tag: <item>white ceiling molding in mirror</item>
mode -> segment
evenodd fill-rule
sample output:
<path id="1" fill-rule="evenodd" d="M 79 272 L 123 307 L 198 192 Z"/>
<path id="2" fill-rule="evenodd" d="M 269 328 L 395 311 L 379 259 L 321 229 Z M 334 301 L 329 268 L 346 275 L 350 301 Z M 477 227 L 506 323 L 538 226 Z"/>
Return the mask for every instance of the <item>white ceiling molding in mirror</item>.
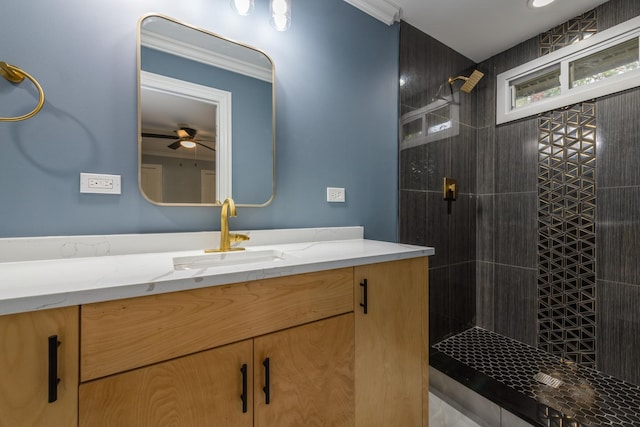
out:
<path id="1" fill-rule="evenodd" d="M 272 76 L 272 65 L 266 58 L 241 50 L 228 51 L 228 48 L 221 48 L 221 43 L 215 39 L 204 45 L 195 37 L 188 32 L 179 35 L 175 34 L 161 34 L 142 30 L 146 41 L 144 46 L 170 54 L 208 65 L 221 68 L 265 81 L 271 82 Z M 218 51 L 215 49 L 225 49 Z"/>
<path id="2" fill-rule="evenodd" d="M 228 197 L 233 197 L 237 206 L 252 207 L 266 206 L 272 201 L 275 193 L 275 74 L 272 60 L 262 51 L 161 15 L 150 14 L 141 18 L 138 27 L 139 151 L 139 179 L 141 191 L 145 198 L 156 204 L 189 206 L 218 205 Z"/>

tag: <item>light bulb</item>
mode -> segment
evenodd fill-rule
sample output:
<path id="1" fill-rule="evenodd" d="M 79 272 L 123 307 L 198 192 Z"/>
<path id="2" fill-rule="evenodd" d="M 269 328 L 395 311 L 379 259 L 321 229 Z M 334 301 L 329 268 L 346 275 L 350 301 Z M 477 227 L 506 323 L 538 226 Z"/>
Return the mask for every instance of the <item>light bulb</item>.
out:
<path id="1" fill-rule="evenodd" d="M 231 0 L 231 6 L 233 10 L 237 13 L 242 16 L 246 16 L 251 14 L 254 8 L 254 0 Z"/>
<path id="2" fill-rule="evenodd" d="M 271 4 L 272 14 L 275 15 L 284 15 L 288 10 L 288 5 L 286 0 L 273 0 Z"/>
<path id="3" fill-rule="evenodd" d="M 194 148 L 196 145 L 197 144 L 193 141 L 187 140 L 181 140 L 180 143 L 181 146 L 187 148 Z"/>
<path id="4" fill-rule="evenodd" d="M 290 0 L 271 0 L 270 5 L 271 18 L 270 20 L 271 24 L 276 30 L 281 31 L 286 31 L 290 27 L 291 21 L 291 5 Z"/>
<path id="5" fill-rule="evenodd" d="M 546 6 L 550 4 L 556 0 L 529 0 L 528 3 L 530 7 L 534 8 L 538 8 Z"/>
<path id="6" fill-rule="evenodd" d="M 289 28 L 288 27 L 288 20 L 286 16 L 287 15 L 275 15 L 273 18 L 273 25 L 277 31 L 284 31 Z"/>

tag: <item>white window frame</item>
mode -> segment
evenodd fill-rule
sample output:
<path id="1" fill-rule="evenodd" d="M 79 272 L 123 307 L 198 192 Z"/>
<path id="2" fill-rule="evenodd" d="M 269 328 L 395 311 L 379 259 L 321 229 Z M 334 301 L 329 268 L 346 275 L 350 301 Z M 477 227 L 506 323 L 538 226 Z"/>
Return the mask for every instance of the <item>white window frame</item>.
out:
<path id="1" fill-rule="evenodd" d="M 569 63 L 635 38 L 640 40 L 640 16 L 639 16 L 566 47 L 497 75 L 496 118 L 496 124 L 506 123 L 555 109 L 640 86 L 640 69 L 633 70 L 626 73 L 611 77 L 589 84 L 571 88 L 569 82 Z M 560 64 L 560 82 L 561 94 L 517 108 L 512 107 L 512 92 L 513 82 L 519 80 L 526 80 L 527 75 L 533 75 L 540 70 Z"/>

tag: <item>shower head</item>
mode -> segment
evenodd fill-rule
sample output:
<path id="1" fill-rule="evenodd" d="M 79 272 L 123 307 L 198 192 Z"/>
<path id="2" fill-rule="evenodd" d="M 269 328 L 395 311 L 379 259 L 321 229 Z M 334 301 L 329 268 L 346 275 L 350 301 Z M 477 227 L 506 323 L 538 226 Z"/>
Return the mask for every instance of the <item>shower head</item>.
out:
<path id="1" fill-rule="evenodd" d="M 456 78 L 450 77 L 447 82 L 452 86 L 456 80 L 463 80 L 466 82 L 461 86 L 461 90 L 466 93 L 470 93 L 484 75 L 483 73 L 475 69 L 469 77 L 462 76 L 454 77 Z"/>

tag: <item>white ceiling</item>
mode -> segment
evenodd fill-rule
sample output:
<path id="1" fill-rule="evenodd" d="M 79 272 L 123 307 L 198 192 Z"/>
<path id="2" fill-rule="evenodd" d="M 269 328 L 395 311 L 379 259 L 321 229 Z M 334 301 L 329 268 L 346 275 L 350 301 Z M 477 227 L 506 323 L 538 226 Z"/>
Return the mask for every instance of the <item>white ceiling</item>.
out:
<path id="1" fill-rule="evenodd" d="M 373 15 L 372 10 L 386 10 L 390 4 L 401 9 L 398 17 L 476 62 L 480 62 L 515 45 L 550 29 L 603 3 L 608 0 L 558 0 L 544 8 L 532 9 L 527 6 L 527 0 L 344 0 Z"/>

